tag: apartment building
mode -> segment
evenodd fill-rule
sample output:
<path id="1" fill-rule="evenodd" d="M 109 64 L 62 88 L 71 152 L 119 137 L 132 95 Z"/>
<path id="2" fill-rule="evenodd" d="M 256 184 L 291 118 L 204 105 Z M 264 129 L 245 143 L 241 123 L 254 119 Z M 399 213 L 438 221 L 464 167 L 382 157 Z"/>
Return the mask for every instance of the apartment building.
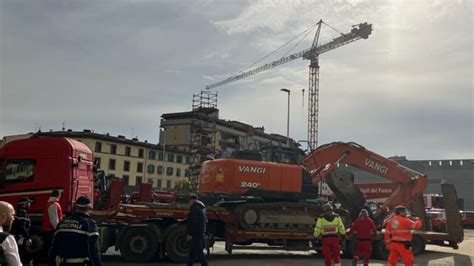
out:
<path id="1" fill-rule="evenodd" d="M 126 190 L 133 191 L 144 182 L 151 183 L 155 189 L 172 190 L 178 180 L 185 179 L 187 180 L 189 176 L 189 166 L 191 162 L 190 154 L 170 147 L 163 146 L 145 141 L 140 141 L 136 138 L 128 139 L 123 136 L 112 136 L 106 133 L 102 134 L 96 133 L 91 130 L 86 129 L 82 131 L 55 131 L 36 133 L 36 135 L 49 136 L 66 137 L 78 140 L 84 143 L 93 151 L 95 160 L 99 170 L 103 170 L 107 176 L 112 176 L 123 178 L 127 185 Z M 21 138 L 31 137 L 34 134 L 25 134 L 21 135 L 4 137 L 2 143 Z"/>

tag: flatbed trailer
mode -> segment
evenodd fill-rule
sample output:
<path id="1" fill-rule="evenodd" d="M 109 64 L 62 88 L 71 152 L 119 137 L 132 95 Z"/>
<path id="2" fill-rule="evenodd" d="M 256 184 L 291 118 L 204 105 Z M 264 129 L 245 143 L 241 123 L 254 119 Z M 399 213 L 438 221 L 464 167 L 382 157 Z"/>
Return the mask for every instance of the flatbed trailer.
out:
<path id="1" fill-rule="evenodd" d="M 119 251 L 124 260 L 132 262 L 147 262 L 154 259 L 167 257 L 174 262 L 184 262 L 188 254 L 188 249 L 186 223 L 189 207 L 187 204 L 160 204 L 144 203 L 142 204 L 121 204 L 116 209 L 109 211 L 93 211 L 92 215 L 98 221 L 100 233 L 100 248 L 102 252 L 113 246 Z M 227 208 L 216 206 L 207 206 L 206 211 L 208 222 L 208 244 L 211 248 L 215 241 L 224 241 L 226 250 L 230 255 L 234 249 L 240 249 L 244 248 L 253 249 L 251 243 L 266 243 L 271 248 L 279 248 L 287 250 L 315 250 L 319 252 L 321 248 L 320 241 L 314 238 L 312 230 L 304 231 L 252 231 L 239 229 L 236 217 L 232 211 Z M 413 248 L 415 255 L 422 253 L 425 249 L 426 244 L 446 245 L 455 248 L 463 239 L 463 231 L 457 206 L 454 186 L 445 183 L 442 187 L 444 195 L 453 195 L 447 199 L 446 210 L 448 219 L 446 233 L 427 231 L 414 231 Z M 375 240 L 373 256 L 382 259 L 387 259 L 388 253 L 383 242 L 383 231 L 379 231 Z M 346 238 L 345 248 L 343 251 L 346 256 L 351 257 L 355 244 L 352 239 Z"/>

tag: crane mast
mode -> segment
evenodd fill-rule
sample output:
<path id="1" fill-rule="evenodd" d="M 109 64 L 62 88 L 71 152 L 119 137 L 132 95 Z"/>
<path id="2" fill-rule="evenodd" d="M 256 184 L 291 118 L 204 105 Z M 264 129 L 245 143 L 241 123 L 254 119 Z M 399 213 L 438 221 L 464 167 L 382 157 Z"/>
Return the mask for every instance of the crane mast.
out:
<path id="1" fill-rule="evenodd" d="M 308 116 L 308 144 L 311 149 L 315 149 L 318 145 L 318 121 L 319 99 L 319 55 L 360 39 L 367 39 L 372 31 L 372 24 L 364 23 L 354 25 L 350 32 L 346 33 L 341 33 L 341 36 L 334 38 L 333 40 L 318 46 L 320 30 L 322 25 L 324 22 L 321 20 L 317 23 L 318 27 L 311 48 L 286 56 L 274 61 L 236 75 L 231 76 L 225 79 L 206 86 L 206 89 L 212 89 L 236 81 L 243 79 L 256 74 L 276 67 L 283 64 L 290 62 L 299 58 L 310 60 L 309 69 Z"/>

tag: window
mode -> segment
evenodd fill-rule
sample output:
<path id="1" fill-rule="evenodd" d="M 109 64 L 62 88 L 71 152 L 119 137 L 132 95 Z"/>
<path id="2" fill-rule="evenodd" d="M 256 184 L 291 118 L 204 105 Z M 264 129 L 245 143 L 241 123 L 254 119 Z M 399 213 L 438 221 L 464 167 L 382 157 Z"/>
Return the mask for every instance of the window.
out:
<path id="1" fill-rule="evenodd" d="M 167 157 L 167 161 L 170 162 L 174 162 L 174 154 L 170 153 L 168 153 Z"/>
<path id="2" fill-rule="evenodd" d="M 153 174 L 155 170 L 155 166 L 151 164 L 150 163 L 147 167 L 147 171 L 149 174 Z"/>
<path id="3" fill-rule="evenodd" d="M 190 177 L 190 169 L 185 169 L 185 177 Z"/>
<path id="4" fill-rule="evenodd" d="M 159 151 L 161 152 L 158 152 L 158 160 L 163 161 L 163 152 Z"/>
<path id="5" fill-rule="evenodd" d="M 114 159 L 109 159 L 109 170 L 115 170 L 116 166 L 116 160 Z"/>
<path id="6" fill-rule="evenodd" d="M 191 164 L 191 160 L 190 156 L 186 156 L 186 164 Z"/>
<path id="7" fill-rule="evenodd" d="M 147 183 L 151 184 L 152 186 L 153 184 L 154 183 L 152 178 L 148 178 L 147 181 Z"/>
<path id="8" fill-rule="evenodd" d="M 117 147 L 116 144 L 111 144 L 110 147 L 110 154 L 116 154 Z"/>
<path id="9" fill-rule="evenodd" d="M 160 189 L 162 188 L 162 181 L 163 180 L 159 179 L 157 181 L 157 188 Z"/>
<path id="10" fill-rule="evenodd" d="M 137 171 L 138 173 L 142 173 L 143 171 L 143 163 L 139 162 L 137 164 Z"/>
<path id="11" fill-rule="evenodd" d="M 97 152 L 101 152 L 102 150 L 102 142 L 95 142 L 95 146 L 94 151 Z"/>
<path id="12" fill-rule="evenodd" d="M 135 184 L 136 186 L 140 186 L 142 183 L 142 176 L 136 176 Z"/>
<path id="13" fill-rule="evenodd" d="M 168 176 L 172 176 L 173 174 L 173 168 L 171 167 L 167 167 L 166 172 L 166 173 Z"/>
<path id="14" fill-rule="evenodd" d="M 6 165 L 4 169 L 0 169 L 0 177 L 1 181 L 7 184 L 16 183 L 22 183 L 32 181 L 33 179 L 36 164 L 35 160 L 19 159 L 17 160 L 9 160 Z"/>
<path id="15" fill-rule="evenodd" d="M 101 167 L 101 158 L 99 157 L 95 157 L 94 164 L 96 165 L 97 169 L 100 169 Z"/>
<path id="16" fill-rule="evenodd" d="M 123 179 L 124 185 L 128 186 L 129 184 L 129 175 L 123 175 Z"/>
<path id="17" fill-rule="evenodd" d="M 131 147 L 130 146 L 126 146 L 125 149 L 125 156 L 131 156 Z"/>
<path id="18" fill-rule="evenodd" d="M 161 166 L 157 166 L 157 173 L 158 175 L 162 175 L 163 173 L 163 167 Z"/>
<path id="19" fill-rule="evenodd" d="M 176 176 L 179 177 L 181 176 L 181 169 L 180 168 L 176 168 Z"/>
<path id="20" fill-rule="evenodd" d="M 148 154 L 148 159 L 155 160 L 156 158 L 156 151 L 152 150 L 150 150 Z"/>
<path id="21" fill-rule="evenodd" d="M 179 163 L 183 163 L 183 156 L 181 155 L 177 155 L 176 158 L 176 162 Z"/>
<path id="22" fill-rule="evenodd" d="M 166 183 L 166 187 L 167 189 L 171 189 L 171 180 L 167 180 Z"/>
<path id="23" fill-rule="evenodd" d="M 123 170 L 127 172 L 130 171 L 130 161 L 124 161 L 124 165 Z"/>
<path id="24" fill-rule="evenodd" d="M 144 156 L 144 150 L 143 149 L 139 149 L 138 153 L 138 157 L 141 158 L 145 157 Z"/>

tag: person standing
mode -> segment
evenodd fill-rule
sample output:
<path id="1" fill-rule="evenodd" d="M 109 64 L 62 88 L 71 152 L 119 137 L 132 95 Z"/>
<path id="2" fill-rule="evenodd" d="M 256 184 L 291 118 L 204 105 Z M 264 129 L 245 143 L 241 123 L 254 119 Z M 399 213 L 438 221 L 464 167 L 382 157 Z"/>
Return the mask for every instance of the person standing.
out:
<path id="1" fill-rule="evenodd" d="M 323 246 L 322 249 L 325 260 L 325 265 L 330 266 L 333 259 L 335 265 L 341 265 L 340 260 L 340 252 L 341 248 L 339 243 L 340 237 L 345 235 L 345 228 L 342 220 L 339 215 L 333 212 L 332 204 L 327 203 L 323 205 L 323 214 L 317 219 L 314 231 L 315 238 L 322 237 L 322 242 Z"/>
<path id="2" fill-rule="evenodd" d="M 29 233 L 31 225 L 31 221 L 28 215 L 28 211 L 33 201 L 27 197 L 26 197 L 19 200 L 15 214 L 15 220 L 13 221 L 11 233 L 14 235 L 19 247 L 20 255 L 21 258 L 24 263 L 31 261 L 32 257 L 27 251 L 27 248 L 31 246 L 32 244 Z"/>
<path id="3" fill-rule="evenodd" d="M 207 266 L 208 264 L 205 256 L 203 251 L 204 247 L 204 237 L 206 230 L 206 225 L 207 221 L 205 213 L 205 205 L 200 201 L 198 199 L 197 195 L 193 194 L 189 197 L 189 203 L 190 207 L 187 222 L 187 239 L 190 243 L 189 248 L 189 253 L 187 263 L 188 266 L 192 266 L 195 260 L 199 260 L 202 266 Z"/>
<path id="4" fill-rule="evenodd" d="M 372 250 L 372 239 L 376 236 L 377 230 L 375 224 L 369 216 L 369 212 L 365 209 L 361 209 L 359 216 L 353 223 L 349 231 L 349 235 L 354 235 L 356 239 L 356 247 L 355 252 L 353 258 L 353 266 L 357 265 L 359 258 L 364 257 L 364 266 L 368 266 Z"/>
<path id="5" fill-rule="evenodd" d="M 11 235 L 8 233 L 11 229 L 14 218 L 15 211 L 12 205 L 4 201 L 0 201 L 0 265 L 17 266 L 22 266 L 18 249 L 17 243 L 13 235 Z"/>
<path id="6" fill-rule="evenodd" d="M 43 244 L 41 254 L 47 255 L 49 249 L 56 229 L 58 224 L 63 218 L 62 210 L 61 206 L 59 202 L 60 196 L 61 196 L 59 190 L 56 189 L 52 191 L 45 208 L 42 219 L 42 223 L 43 229 L 42 236 Z M 41 256 L 40 261 L 44 260 L 43 256 Z"/>
<path id="7" fill-rule="evenodd" d="M 49 254 L 50 259 L 49 266 L 61 266 L 84 265 L 99 266 L 102 264 L 101 259 L 100 252 L 98 248 L 98 239 L 99 235 L 96 223 L 87 213 L 92 209 L 90 200 L 84 196 L 80 196 L 74 204 L 74 212 L 71 214 L 66 216 L 58 225 Z"/>
<path id="8" fill-rule="evenodd" d="M 413 238 L 412 230 L 416 230 L 421 228 L 422 222 L 420 218 L 416 218 L 412 219 L 407 217 L 407 210 L 405 206 L 397 206 L 395 209 L 395 216 L 388 220 L 385 230 L 384 238 L 386 247 L 390 250 L 388 261 L 388 266 L 395 266 L 400 257 L 406 266 L 412 266 L 414 258 L 411 248 L 411 242 Z"/>

